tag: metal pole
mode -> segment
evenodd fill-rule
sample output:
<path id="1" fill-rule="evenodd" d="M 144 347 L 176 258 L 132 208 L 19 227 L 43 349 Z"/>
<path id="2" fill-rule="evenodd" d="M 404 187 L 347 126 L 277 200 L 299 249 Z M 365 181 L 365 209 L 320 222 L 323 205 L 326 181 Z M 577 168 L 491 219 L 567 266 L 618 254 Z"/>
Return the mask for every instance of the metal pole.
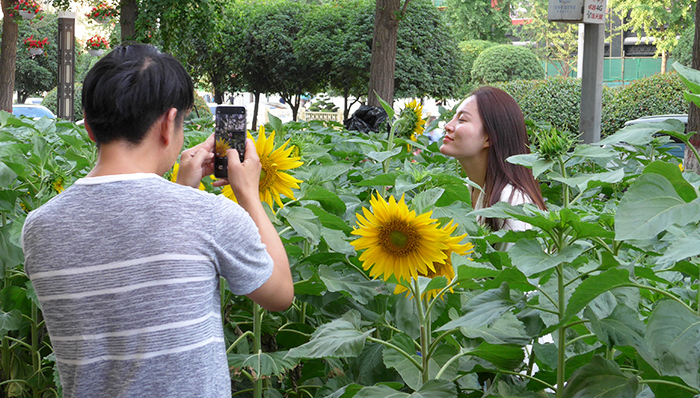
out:
<path id="1" fill-rule="evenodd" d="M 584 23 L 584 49 L 582 70 L 581 95 L 580 124 L 579 129 L 581 133 L 581 138 L 584 143 L 591 143 L 600 141 L 601 124 L 602 104 L 603 63 L 604 53 L 604 42 L 605 28 L 604 24 L 594 24 Z"/>
<path id="2" fill-rule="evenodd" d="M 75 13 L 71 12 L 58 12 L 58 75 L 57 98 L 57 117 L 71 121 L 74 121 L 74 98 L 75 44 Z"/>

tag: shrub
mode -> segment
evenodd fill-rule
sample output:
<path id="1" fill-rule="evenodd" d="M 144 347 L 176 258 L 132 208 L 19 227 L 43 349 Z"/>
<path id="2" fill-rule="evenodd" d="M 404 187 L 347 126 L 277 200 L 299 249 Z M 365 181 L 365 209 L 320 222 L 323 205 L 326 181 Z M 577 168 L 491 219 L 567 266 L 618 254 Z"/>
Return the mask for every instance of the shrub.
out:
<path id="1" fill-rule="evenodd" d="M 623 127 L 625 122 L 645 116 L 651 115 L 688 113 L 688 105 L 682 96 L 685 88 L 676 71 L 665 74 L 658 74 L 637 80 L 626 86 L 615 88 L 612 97 L 608 100 L 603 102 L 601 129 L 601 136 L 604 137 L 615 132 Z"/>
<path id="2" fill-rule="evenodd" d="M 465 83 L 463 90 L 466 93 L 470 92 L 474 87 L 471 78 L 471 72 L 474 62 L 485 49 L 498 45 L 498 43 L 482 40 L 467 40 L 459 43 L 459 47 L 463 54 L 463 69 L 466 74 Z"/>
<path id="3" fill-rule="evenodd" d="M 192 110 L 186 119 L 189 120 L 195 118 L 209 117 L 213 117 L 210 109 L 206 102 L 199 94 L 195 93 L 194 98 L 194 106 Z"/>
<path id="4" fill-rule="evenodd" d="M 478 56 L 473 65 L 471 73 L 471 77 L 475 82 L 484 83 L 504 82 L 508 81 L 542 79 L 545 77 L 542 65 L 534 53 L 529 49 L 524 47 L 509 45 L 497 45 L 486 49 Z"/>
<path id="5" fill-rule="evenodd" d="M 82 102 L 82 83 L 74 83 L 74 119 L 77 121 L 83 119 Z M 43 100 L 41 104 L 51 110 L 55 114 L 57 114 L 57 88 L 55 87 L 47 93 Z"/>
<path id="6" fill-rule="evenodd" d="M 695 26 L 696 25 L 692 24 L 685 29 L 682 34 L 676 46 L 673 50 L 671 54 L 674 60 L 684 65 L 684 66 L 691 67 L 692 61 L 692 50 L 695 32 Z"/>

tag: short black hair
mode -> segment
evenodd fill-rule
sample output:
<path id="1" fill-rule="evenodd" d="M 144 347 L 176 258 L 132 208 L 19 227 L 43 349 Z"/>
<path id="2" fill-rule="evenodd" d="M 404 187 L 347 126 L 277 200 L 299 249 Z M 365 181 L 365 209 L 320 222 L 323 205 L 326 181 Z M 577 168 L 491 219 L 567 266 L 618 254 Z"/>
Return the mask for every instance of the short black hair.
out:
<path id="1" fill-rule="evenodd" d="M 186 112 L 193 108 L 194 100 L 194 89 L 192 79 L 179 61 L 169 54 L 160 52 L 152 46 L 141 44 L 117 46 L 94 65 L 85 77 L 82 90 L 82 104 L 86 122 L 90 127 L 98 145 L 118 140 L 124 140 L 133 144 L 139 144 L 157 119 L 171 108 L 176 108 L 178 112 L 177 121 L 182 122 Z"/>

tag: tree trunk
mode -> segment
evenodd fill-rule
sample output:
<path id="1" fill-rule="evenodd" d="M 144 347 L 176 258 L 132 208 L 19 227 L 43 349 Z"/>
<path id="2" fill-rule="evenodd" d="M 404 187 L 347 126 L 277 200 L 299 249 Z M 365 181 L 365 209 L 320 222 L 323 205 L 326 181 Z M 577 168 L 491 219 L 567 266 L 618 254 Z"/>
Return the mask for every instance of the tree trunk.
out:
<path id="1" fill-rule="evenodd" d="M 661 65 L 661 69 L 660 73 L 665 74 L 667 71 L 667 66 L 669 55 L 669 54 L 666 50 L 662 51 L 661 60 L 662 60 Z"/>
<path id="2" fill-rule="evenodd" d="M 691 102 L 690 104 L 687 131 L 690 132 L 696 132 L 690 139 L 690 143 L 696 148 L 700 148 L 700 134 L 697 133 L 700 129 L 700 110 L 696 105 Z M 696 22 L 693 46 L 692 68 L 696 69 L 700 69 L 700 24 Z M 700 165 L 690 149 L 686 147 L 685 151 L 684 162 L 684 170 L 691 171 L 700 174 Z M 696 7 L 695 14 L 695 20 L 700 22 L 700 7 Z"/>
<path id="3" fill-rule="evenodd" d="M 257 131 L 257 120 L 259 109 L 260 96 L 260 92 L 255 91 L 254 94 L 255 98 L 254 103 L 254 108 L 253 117 L 251 125 L 251 130 L 253 131 Z"/>
<path id="4" fill-rule="evenodd" d="M 0 110 L 12 111 L 12 103 L 14 91 L 18 30 L 18 24 L 11 18 L 7 17 L 7 10 L 13 8 L 16 0 L 1 0 L 0 3 L 5 13 L 3 20 L 3 27 L 0 52 Z"/>
<path id="5" fill-rule="evenodd" d="M 136 0 L 121 0 L 120 18 L 121 38 L 122 43 L 126 43 L 134 40 L 136 34 L 135 23 L 138 11 Z"/>
<path id="6" fill-rule="evenodd" d="M 388 103 L 393 104 L 394 87 L 398 21 L 397 15 L 400 9 L 400 0 L 376 0 L 376 4 L 373 39 L 370 69 L 370 74 L 368 98 L 368 104 L 372 106 L 381 106 L 377 96 L 378 96 Z"/>

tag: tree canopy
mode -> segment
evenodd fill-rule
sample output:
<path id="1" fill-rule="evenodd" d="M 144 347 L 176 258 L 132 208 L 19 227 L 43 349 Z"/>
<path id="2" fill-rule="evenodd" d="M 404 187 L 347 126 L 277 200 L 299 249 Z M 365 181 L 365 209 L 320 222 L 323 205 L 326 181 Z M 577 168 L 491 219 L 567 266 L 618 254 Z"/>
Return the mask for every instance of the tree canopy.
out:
<path id="1" fill-rule="evenodd" d="M 507 41 L 506 36 L 511 30 L 512 25 L 510 15 L 512 4 L 512 0 L 445 0 L 447 22 L 455 31 L 459 41 L 475 39 L 503 43 Z"/>

